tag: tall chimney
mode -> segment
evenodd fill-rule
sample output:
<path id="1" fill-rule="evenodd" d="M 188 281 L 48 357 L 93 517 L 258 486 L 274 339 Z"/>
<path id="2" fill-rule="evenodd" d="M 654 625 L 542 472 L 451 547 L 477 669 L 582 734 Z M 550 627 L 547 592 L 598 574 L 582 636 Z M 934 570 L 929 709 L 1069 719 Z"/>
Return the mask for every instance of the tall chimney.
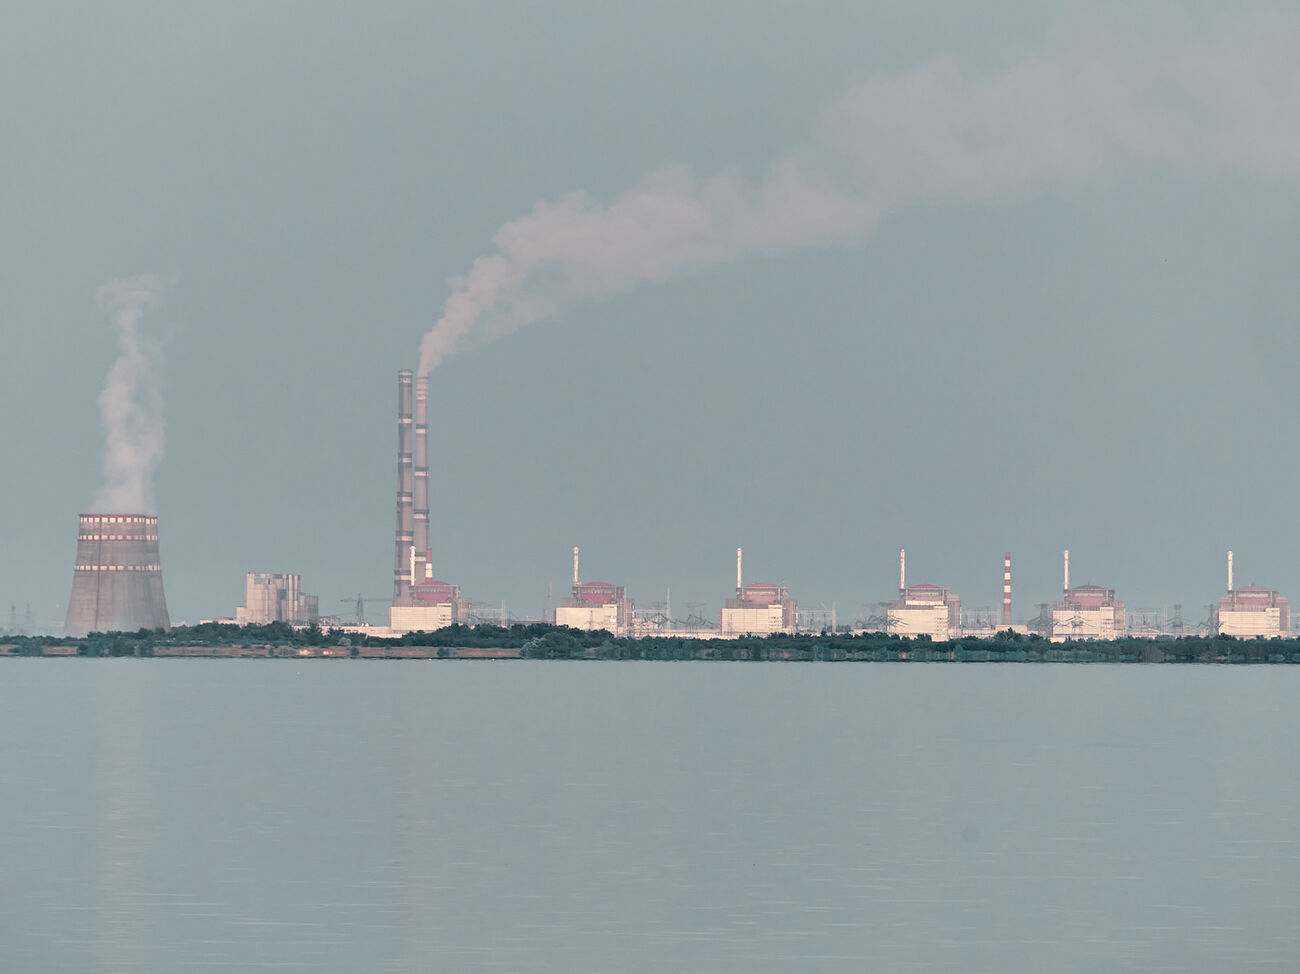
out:
<path id="1" fill-rule="evenodd" d="M 736 554 L 736 580 L 737 598 L 742 597 L 743 582 L 742 569 L 742 564 L 743 554 L 742 549 L 738 547 Z"/>
<path id="2" fill-rule="evenodd" d="M 1233 553 L 1230 549 L 1227 553 L 1227 587 L 1229 594 L 1234 590 L 1233 567 Z"/>
<path id="3" fill-rule="evenodd" d="M 1067 596 L 1070 588 L 1069 571 L 1069 549 L 1064 549 L 1064 590 Z"/>
<path id="4" fill-rule="evenodd" d="M 899 581 L 900 596 L 904 596 L 906 588 L 905 581 L 905 549 L 900 549 L 899 557 L 900 583 Z"/>
<path id="5" fill-rule="evenodd" d="M 410 592 L 409 556 L 414 543 L 413 517 L 412 424 L 412 370 L 401 370 L 398 374 L 398 447 L 396 531 L 395 536 L 394 604 L 407 604 Z"/>
<path id="6" fill-rule="evenodd" d="M 573 574 L 572 583 L 575 590 L 580 586 L 579 576 L 579 558 L 580 550 L 578 546 L 574 546 L 572 551 L 573 561 Z"/>
<path id="7" fill-rule="evenodd" d="M 1012 623 L 1011 608 L 1011 556 L 1008 551 L 1004 556 L 1004 576 L 1003 597 L 1002 624 L 1009 627 Z"/>
<path id="8" fill-rule="evenodd" d="M 414 462 L 413 518 L 415 558 L 414 583 L 419 584 L 431 576 L 431 563 L 429 537 L 428 444 L 428 379 L 424 375 L 415 379 Z"/>

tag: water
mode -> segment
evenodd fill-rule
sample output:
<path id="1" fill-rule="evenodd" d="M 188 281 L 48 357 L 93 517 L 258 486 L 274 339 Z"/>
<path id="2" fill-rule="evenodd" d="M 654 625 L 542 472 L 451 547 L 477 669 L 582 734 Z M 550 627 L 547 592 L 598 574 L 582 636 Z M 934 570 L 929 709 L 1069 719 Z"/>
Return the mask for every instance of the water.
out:
<path id="1" fill-rule="evenodd" d="M 71 660 L 0 660 L 0 965 L 5 971 L 166 972 L 197 970 L 628 972 L 1029 972 L 1294 970 L 1300 967 L 1300 667 L 648 663 Z"/>

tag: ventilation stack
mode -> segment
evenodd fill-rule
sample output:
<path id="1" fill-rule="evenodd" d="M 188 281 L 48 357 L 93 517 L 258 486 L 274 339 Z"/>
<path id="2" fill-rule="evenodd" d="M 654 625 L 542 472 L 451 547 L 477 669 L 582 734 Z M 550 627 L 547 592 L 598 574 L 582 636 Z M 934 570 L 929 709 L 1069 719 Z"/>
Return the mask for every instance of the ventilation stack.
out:
<path id="1" fill-rule="evenodd" d="M 401 370 L 398 374 L 398 443 L 397 498 L 393 603 L 398 606 L 410 604 L 411 589 L 414 576 L 414 542 L 412 428 L 412 388 L 413 374 L 411 370 Z"/>
<path id="2" fill-rule="evenodd" d="M 161 574 L 158 534 L 158 518 L 150 514 L 80 514 L 76 565 L 64 628 L 65 635 L 79 637 L 95 632 L 170 629 Z"/>

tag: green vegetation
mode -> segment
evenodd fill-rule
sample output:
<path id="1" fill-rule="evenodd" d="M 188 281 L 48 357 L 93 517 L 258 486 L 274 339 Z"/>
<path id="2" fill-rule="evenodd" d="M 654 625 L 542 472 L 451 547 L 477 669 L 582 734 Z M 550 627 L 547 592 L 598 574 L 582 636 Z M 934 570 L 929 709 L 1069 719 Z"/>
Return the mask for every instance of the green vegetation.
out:
<path id="1" fill-rule="evenodd" d="M 245 655 L 289 657 L 308 647 L 333 647 L 352 659 L 383 648 L 429 650 L 428 656 L 442 658 L 485 650 L 509 650 L 529 659 L 808 661 L 1031 662 L 1108 662 L 1261 664 L 1300 663 L 1300 640 L 1239 640 L 1228 637 L 1186 637 L 1175 639 L 1128 638 L 1107 642 L 1050 643 L 1039 636 L 1004 631 L 991 638 L 935 642 L 925 637 L 910 639 L 882 633 L 777 635 L 726 640 L 695 640 L 673 637 L 617 638 L 605 631 L 589 632 L 542 624 L 510 626 L 458 626 L 386 640 L 342 630 L 296 629 L 282 622 L 264 626 L 210 624 L 155 631 L 97 634 L 76 641 L 54 637 L 22 637 L 0 644 L 0 653 L 12 656 L 72 655 L 96 657 L 147 657 L 165 654 L 168 647 L 210 648 L 213 656 L 235 647 Z"/>

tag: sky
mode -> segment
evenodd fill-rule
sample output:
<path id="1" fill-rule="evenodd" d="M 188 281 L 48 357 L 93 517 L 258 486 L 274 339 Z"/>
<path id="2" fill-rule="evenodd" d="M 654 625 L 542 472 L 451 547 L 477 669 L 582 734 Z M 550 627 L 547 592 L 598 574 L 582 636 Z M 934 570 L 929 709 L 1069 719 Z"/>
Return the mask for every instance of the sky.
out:
<path id="1" fill-rule="evenodd" d="M 78 515 L 125 484 L 158 513 L 165 584 L 173 622 L 234 614 L 246 571 L 296 571 L 327 613 L 392 592 L 397 370 L 430 367 L 432 540 L 436 572 L 477 601 L 534 616 L 568 587 L 571 546 L 582 546 L 584 580 L 613 581 L 647 607 L 671 589 L 674 615 L 713 614 L 732 590 L 735 547 L 744 546 L 747 580 L 786 584 L 803 607 L 834 606 L 845 623 L 896 593 L 898 548 L 908 548 L 909 580 L 950 586 L 970 609 L 1000 603 L 1002 552 L 1012 551 L 1016 620 L 1060 594 L 1062 548 L 1070 548 L 1072 581 L 1113 586 L 1131 610 L 1179 605 L 1196 622 L 1225 586 L 1225 550 L 1236 551 L 1236 580 L 1300 596 L 1292 519 L 1296 474 L 1300 180 L 1300 7 L 1244 4 L 824 3 L 124 3 L 8 3 L 0 16 L 0 125 L 6 144 L 0 182 L 0 497 L 0 628 L 29 604 L 38 629 L 58 631 L 71 585 Z"/>

